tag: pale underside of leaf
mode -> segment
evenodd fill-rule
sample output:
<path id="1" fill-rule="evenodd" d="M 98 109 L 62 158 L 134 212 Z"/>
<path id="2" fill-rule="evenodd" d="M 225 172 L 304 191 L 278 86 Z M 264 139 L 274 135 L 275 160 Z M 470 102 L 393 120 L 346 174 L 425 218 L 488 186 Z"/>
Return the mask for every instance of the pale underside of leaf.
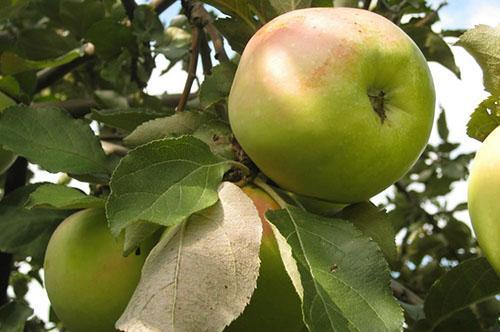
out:
<path id="1" fill-rule="evenodd" d="M 116 325 L 118 329 L 129 332 L 211 331 L 218 332 L 241 314 L 248 303 L 255 287 L 260 264 L 259 251 L 262 229 L 261 222 L 255 207 L 249 198 L 236 185 L 224 182 L 220 187 L 218 193 L 220 201 L 215 205 L 192 216 L 186 221 L 171 228 L 149 255 L 143 268 L 141 280 L 128 306 Z"/>

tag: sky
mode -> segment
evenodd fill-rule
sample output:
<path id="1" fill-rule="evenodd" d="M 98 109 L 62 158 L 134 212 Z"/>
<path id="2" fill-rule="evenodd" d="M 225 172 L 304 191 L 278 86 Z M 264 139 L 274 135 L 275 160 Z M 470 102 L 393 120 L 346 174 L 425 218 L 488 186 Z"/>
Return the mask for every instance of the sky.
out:
<path id="1" fill-rule="evenodd" d="M 461 80 L 457 79 L 454 75 L 445 68 L 435 62 L 429 64 L 435 84 L 437 97 L 437 106 L 442 105 L 445 109 L 450 132 L 450 141 L 462 143 L 459 152 L 467 152 L 476 151 L 480 145 L 480 143 L 468 137 L 465 132 L 469 117 L 475 108 L 487 95 L 483 88 L 481 70 L 473 58 L 461 47 L 453 46 L 451 48 L 462 74 Z M 440 11 L 441 23 L 435 28 L 450 29 L 468 29 L 478 24 L 486 24 L 494 26 L 500 23 L 500 0 L 449 0 L 448 5 Z M 168 64 L 164 57 L 160 56 L 156 60 L 157 67 L 153 73 L 146 90 L 150 94 L 159 95 L 166 92 L 171 93 L 181 93 L 187 74 L 177 65 L 165 75 L 159 75 Z M 49 304 L 45 290 L 38 283 L 31 283 L 27 299 L 34 309 L 37 316 L 47 321 Z M 466 182 L 455 185 L 453 192 L 450 194 L 449 201 L 451 206 L 466 200 Z M 62 174 L 52 174 L 39 170 L 34 166 L 30 167 L 35 173 L 34 182 L 46 181 L 55 182 Z M 161 19 L 166 25 L 179 11 L 179 5 L 174 5 L 162 14 Z M 69 184 L 88 192 L 88 185 L 74 180 Z M 386 191 L 373 198 L 374 203 L 384 202 L 385 197 L 390 191 Z M 431 135 L 430 143 L 435 143 L 439 142 L 436 125 Z M 470 225 L 469 217 L 465 211 L 456 216 Z M 442 1 L 437 0 L 428 1 L 434 6 L 438 6 Z M 452 38 L 447 40 L 450 44 L 456 41 Z"/>

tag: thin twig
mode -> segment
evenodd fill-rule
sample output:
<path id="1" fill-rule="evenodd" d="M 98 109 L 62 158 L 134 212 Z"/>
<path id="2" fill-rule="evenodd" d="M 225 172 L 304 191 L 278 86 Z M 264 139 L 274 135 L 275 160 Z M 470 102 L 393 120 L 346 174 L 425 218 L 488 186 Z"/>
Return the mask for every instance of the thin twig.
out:
<path id="1" fill-rule="evenodd" d="M 215 58 L 221 62 L 225 62 L 229 61 L 229 58 L 226 52 L 225 52 L 223 39 L 221 35 L 218 31 L 213 22 L 212 16 L 209 14 L 201 3 L 195 3 L 193 6 L 191 15 L 192 15 L 191 19 L 199 26 L 205 29 L 213 43 L 215 51 Z"/>
<path id="2" fill-rule="evenodd" d="M 57 67 L 44 70 L 40 71 L 37 75 L 37 83 L 35 91 L 38 92 L 48 87 L 81 65 L 95 59 L 95 55 L 85 55 L 83 56 L 63 65 Z"/>
<path id="3" fill-rule="evenodd" d="M 202 62 L 203 70 L 203 74 L 206 75 L 210 75 L 212 70 L 211 52 L 206 35 L 204 30 L 198 27 L 200 39 L 200 55 Z"/>
<path id="4" fill-rule="evenodd" d="M 391 282 L 391 288 L 395 297 L 399 299 L 401 301 L 410 304 L 416 305 L 420 305 L 424 303 L 424 300 L 422 299 L 416 294 L 411 290 L 402 284 L 397 281 L 392 279 Z"/>
<path id="5" fill-rule="evenodd" d="M 123 6 L 130 21 L 133 21 L 134 16 L 134 12 L 137 7 L 137 5 L 134 0 L 121 0 Z"/>
<path id="6" fill-rule="evenodd" d="M 175 0 L 154 0 L 151 5 L 153 6 L 155 12 L 159 15 L 160 14 L 177 1 Z"/>
<path id="7" fill-rule="evenodd" d="M 192 28 L 192 40 L 190 50 L 190 55 L 188 67 L 188 76 L 185 83 L 184 89 L 178 104 L 177 108 L 177 112 L 181 112 L 184 111 L 191 88 L 196 76 L 196 72 L 198 60 L 200 39 L 199 34 L 200 29 L 194 25 Z"/>

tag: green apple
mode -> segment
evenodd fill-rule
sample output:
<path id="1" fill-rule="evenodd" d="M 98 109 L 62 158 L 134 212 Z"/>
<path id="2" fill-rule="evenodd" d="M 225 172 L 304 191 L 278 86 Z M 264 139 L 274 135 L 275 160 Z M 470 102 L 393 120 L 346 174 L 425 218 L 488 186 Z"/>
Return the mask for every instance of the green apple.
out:
<path id="1" fill-rule="evenodd" d="M 479 244 L 484 254 L 498 274 L 500 275 L 500 125 L 486 138 L 474 159 L 468 182 L 468 208 L 474 230 Z"/>
<path id="2" fill-rule="evenodd" d="M 137 251 L 127 257 L 122 257 L 123 239 L 115 240 L 108 229 L 104 209 L 86 209 L 78 212 L 70 216 L 60 224 L 50 239 L 47 249 L 44 263 L 45 277 L 45 286 L 53 308 L 58 317 L 69 331 L 76 332 L 102 332 L 115 331 L 114 324 L 124 310 L 140 278 L 143 262 L 154 244 L 154 240 L 146 243 Z"/>
<path id="3" fill-rule="evenodd" d="M 279 205 L 265 192 L 253 186 L 248 186 L 242 189 L 253 201 L 261 218 L 263 226 L 263 234 L 260 251 L 261 266 L 256 288 L 250 302 L 245 309 L 242 315 L 227 327 L 225 332 L 265 332 L 282 331 L 293 332 L 306 330 L 302 319 L 301 302 L 283 264 L 277 244 L 270 225 L 265 218 L 265 212 L 269 209 L 280 209 Z"/>
<path id="4" fill-rule="evenodd" d="M 0 145 L 0 174 L 3 174 L 14 162 L 16 158 L 15 154 L 13 152 L 6 150 Z M 15 102 L 10 98 L 0 91 L 0 112 L 4 109 L 9 106 L 15 105 Z"/>
<path id="5" fill-rule="evenodd" d="M 251 38 L 241 57 L 228 100 L 230 124 L 239 143 L 264 174 L 285 189 L 302 195 L 339 203 L 364 201 L 391 185 L 408 171 L 420 155 L 428 140 L 434 118 L 435 96 L 433 82 L 426 60 L 414 42 L 399 28 L 384 17 L 366 10 L 350 8 L 311 8 L 289 12 L 276 18 L 264 26 Z"/>

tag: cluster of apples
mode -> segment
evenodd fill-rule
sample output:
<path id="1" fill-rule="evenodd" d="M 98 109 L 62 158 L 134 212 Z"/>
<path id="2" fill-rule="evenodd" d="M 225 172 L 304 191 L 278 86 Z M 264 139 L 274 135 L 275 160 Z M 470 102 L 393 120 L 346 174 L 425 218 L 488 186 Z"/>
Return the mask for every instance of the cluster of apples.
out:
<path id="1" fill-rule="evenodd" d="M 435 96 L 432 79 L 424 56 L 408 36 L 390 21 L 369 11 L 344 8 L 315 8 L 293 11 L 278 17 L 259 30 L 249 42 L 241 58 L 229 98 L 229 116 L 232 129 L 241 146 L 263 173 L 284 189 L 302 195 L 304 199 L 345 204 L 366 200 L 385 189 L 406 173 L 418 158 L 427 143 L 434 118 Z M 103 210 L 83 210 L 71 216 L 60 225 L 50 240 L 45 259 L 45 283 L 54 310 L 70 331 L 114 331 L 114 323 L 124 309 L 139 279 L 143 262 L 154 243 L 144 243 L 137 255 L 121 256 L 123 240 L 114 240 L 108 230 Z M 300 301 L 284 268 L 274 236 L 264 216 L 265 210 L 279 208 L 276 202 L 262 190 L 250 185 L 243 189 L 254 202 L 260 214 L 264 229 L 261 250 L 261 268 L 256 290 L 244 313 L 228 327 L 226 331 L 300 331 L 304 330 Z M 500 128 L 486 140 L 476 160 L 470 187 L 470 209 L 476 232 L 483 249 L 498 270 L 500 266 L 499 233 L 500 204 L 493 201 L 500 196 Z"/>

